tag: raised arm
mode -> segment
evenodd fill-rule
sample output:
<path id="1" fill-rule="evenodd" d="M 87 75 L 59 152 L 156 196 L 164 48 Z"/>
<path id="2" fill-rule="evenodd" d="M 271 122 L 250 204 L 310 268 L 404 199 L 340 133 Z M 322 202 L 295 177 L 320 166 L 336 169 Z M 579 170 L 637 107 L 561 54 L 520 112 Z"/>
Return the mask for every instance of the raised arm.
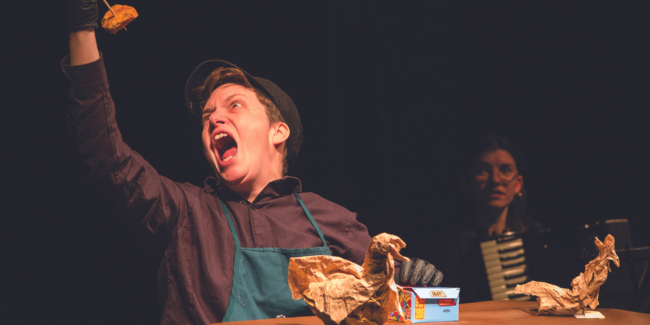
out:
<path id="1" fill-rule="evenodd" d="M 183 191 L 189 186 L 182 186 L 158 174 L 148 162 L 124 143 L 115 118 L 115 108 L 109 89 L 108 81 L 102 57 L 99 53 L 94 30 L 97 26 L 97 0 L 68 0 L 68 26 L 70 33 L 70 57 L 62 62 L 64 72 L 71 82 L 71 103 L 69 113 L 69 125 L 76 142 L 82 162 L 86 170 L 86 181 L 102 195 L 106 196 L 117 216 L 128 224 L 138 228 L 143 244 L 156 254 L 164 247 L 177 221 L 182 216 L 187 215 L 188 204 Z"/>
<path id="2" fill-rule="evenodd" d="M 69 39 L 70 51 L 70 66 L 81 65 L 96 61 L 100 58 L 95 35 L 95 30 L 98 26 L 97 22 L 98 16 L 97 0 L 67 0 L 68 14 L 68 29 L 70 33 Z"/>

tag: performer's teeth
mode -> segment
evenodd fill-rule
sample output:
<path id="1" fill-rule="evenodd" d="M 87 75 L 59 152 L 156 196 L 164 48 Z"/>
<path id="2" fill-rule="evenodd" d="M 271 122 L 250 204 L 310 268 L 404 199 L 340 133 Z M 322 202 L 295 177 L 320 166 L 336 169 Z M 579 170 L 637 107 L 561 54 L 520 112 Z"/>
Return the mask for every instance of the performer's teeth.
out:
<path id="1" fill-rule="evenodd" d="M 226 162 L 230 160 L 236 155 L 237 149 L 237 144 L 231 136 L 224 132 L 220 132 L 222 133 L 215 134 L 213 138 L 213 144 L 216 150 L 216 154 L 221 157 L 223 162 Z"/>

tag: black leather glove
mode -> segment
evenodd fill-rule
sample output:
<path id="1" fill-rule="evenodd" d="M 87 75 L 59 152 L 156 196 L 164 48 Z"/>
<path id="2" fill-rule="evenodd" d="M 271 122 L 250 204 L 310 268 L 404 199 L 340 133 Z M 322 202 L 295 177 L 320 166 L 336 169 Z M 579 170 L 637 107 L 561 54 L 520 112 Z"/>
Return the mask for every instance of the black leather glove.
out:
<path id="1" fill-rule="evenodd" d="M 401 263 L 399 275 L 396 274 L 396 283 L 402 285 L 419 286 L 417 287 L 430 286 L 438 286 L 443 278 L 443 273 L 430 263 L 422 259 L 414 258 Z"/>
<path id="2" fill-rule="evenodd" d="M 85 29 L 98 27 L 98 13 L 97 0 L 67 0 L 67 26 L 70 33 Z"/>

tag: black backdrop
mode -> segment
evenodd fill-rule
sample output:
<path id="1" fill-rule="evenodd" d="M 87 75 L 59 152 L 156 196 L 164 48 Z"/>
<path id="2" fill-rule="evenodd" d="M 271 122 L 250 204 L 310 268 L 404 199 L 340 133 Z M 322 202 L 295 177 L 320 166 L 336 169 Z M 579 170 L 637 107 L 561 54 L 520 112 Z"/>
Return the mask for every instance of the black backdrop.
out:
<path id="1" fill-rule="evenodd" d="M 272 79 L 293 97 L 305 127 L 303 150 L 290 173 L 301 178 L 305 191 L 313 191 L 358 213 L 372 235 L 392 231 L 412 244 L 403 253 L 408 256 L 426 256 L 428 239 L 445 230 L 435 227 L 462 195 L 458 185 L 459 159 L 468 140 L 488 132 L 506 136 L 518 143 L 525 157 L 524 175 L 531 208 L 545 225 L 555 229 L 578 229 L 585 224 L 612 218 L 629 218 L 639 244 L 646 244 L 648 183 L 647 122 L 650 44 L 650 6 L 641 2 L 496 2 L 216 1 L 164 3 L 159 1 L 129 0 L 141 15 L 123 32 L 113 35 L 98 31 L 99 46 L 105 58 L 120 127 L 126 141 L 168 178 L 200 185 L 210 171 L 201 154 L 198 128 L 184 109 L 183 88 L 188 75 L 201 61 L 217 57 L 236 63 L 255 75 Z M 58 63 L 67 52 L 67 35 L 63 26 L 64 4 L 6 3 L 2 53 L 8 56 L 2 67 L 3 163 L 6 179 L 2 212 L 0 318 L 20 322 L 156 324 L 155 267 L 136 250 L 131 234 L 109 216 L 101 200 L 82 185 L 81 167 L 65 127 L 66 84 Z"/>

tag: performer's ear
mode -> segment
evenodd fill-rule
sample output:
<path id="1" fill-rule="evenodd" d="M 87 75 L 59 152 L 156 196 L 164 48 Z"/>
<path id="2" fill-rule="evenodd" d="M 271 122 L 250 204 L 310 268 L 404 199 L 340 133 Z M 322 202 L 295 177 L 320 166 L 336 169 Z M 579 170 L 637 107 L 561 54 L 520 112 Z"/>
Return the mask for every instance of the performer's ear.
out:
<path id="1" fill-rule="evenodd" d="M 275 123 L 274 123 L 271 129 L 271 143 L 276 147 L 285 142 L 288 138 L 290 134 L 290 130 L 287 124 L 283 122 L 277 122 Z"/>

